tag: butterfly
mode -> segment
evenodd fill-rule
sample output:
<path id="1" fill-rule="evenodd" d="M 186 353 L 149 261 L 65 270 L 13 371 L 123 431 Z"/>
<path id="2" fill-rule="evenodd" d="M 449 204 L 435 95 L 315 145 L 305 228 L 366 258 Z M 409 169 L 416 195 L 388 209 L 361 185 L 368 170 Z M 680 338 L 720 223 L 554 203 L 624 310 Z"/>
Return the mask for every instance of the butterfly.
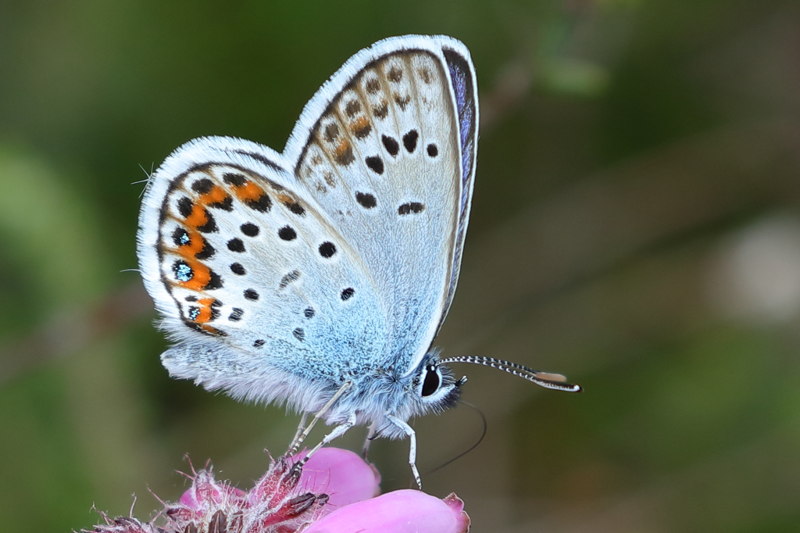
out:
<path id="1" fill-rule="evenodd" d="M 479 111 L 475 70 L 466 46 L 451 37 L 410 35 L 384 39 L 355 54 L 321 87 L 305 107 L 282 153 L 242 138 L 202 136 L 176 149 L 148 180 L 139 220 L 137 253 L 144 284 L 162 318 L 160 325 L 173 344 L 160 357 L 171 376 L 191 380 L 209 390 L 223 390 L 237 399 L 285 404 L 304 415 L 290 450 L 296 450 L 318 419 L 334 427 L 310 453 L 358 425 L 369 425 L 369 436 L 410 439 L 409 463 L 418 486 L 422 485 L 416 466 L 416 437 L 408 419 L 430 412 L 440 412 L 456 403 L 466 378 L 455 379 L 448 363 L 474 363 L 497 368 L 554 390 L 579 391 L 563 377 L 495 358 L 476 356 L 442 358 L 432 344 L 451 305 L 456 287 L 469 217 L 476 162 Z"/>

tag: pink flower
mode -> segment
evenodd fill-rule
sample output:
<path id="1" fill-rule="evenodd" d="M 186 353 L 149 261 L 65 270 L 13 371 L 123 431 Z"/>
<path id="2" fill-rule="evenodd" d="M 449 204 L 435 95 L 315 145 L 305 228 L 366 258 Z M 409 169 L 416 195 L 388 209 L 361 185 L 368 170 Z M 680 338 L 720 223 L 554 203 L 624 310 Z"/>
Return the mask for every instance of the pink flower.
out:
<path id="1" fill-rule="evenodd" d="M 359 456 L 351 451 L 335 448 L 321 448 L 305 464 L 299 485 L 303 491 L 314 493 L 326 493 L 329 498 L 324 510 L 326 514 L 346 505 L 375 497 L 380 493 L 380 475 L 374 467 L 366 462 Z M 292 462 L 303 459 L 306 455 L 305 450 L 290 458 Z"/>
<path id="2" fill-rule="evenodd" d="M 311 524 L 303 533 L 340 533 L 357 531 L 363 533 L 383 532 L 400 533 L 440 532 L 445 533 L 458 533 L 468 531 L 470 522 L 468 515 L 463 511 L 464 504 L 454 493 L 442 500 L 418 490 L 397 490 L 371 499 L 353 503 L 332 512 L 323 518 Z"/>
<path id="3" fill-rule="evenodd" d="M 302 531 L 310 533 L 371 532 L 464 532 L 469 530 L 469 518 L 463 510 L 463 502 L 452 494 L 443 500 L 416 490 L 401 490 L 378 496 L 380 477 L 376 470 L 352 452 L 335 448 L 322 448 L 301 468 L 298 462 L 305 454 L 273 461 L 266 472 L 247 493 L 227 483 L 216 480 L 210 467 L 190 475 L 192 486 L 174 503 L 167 503 L 152 522 L 141 522 L 132 517 L 104 518 L 106 523 L 92 529 L 98 533 L 289 533 Z"/>

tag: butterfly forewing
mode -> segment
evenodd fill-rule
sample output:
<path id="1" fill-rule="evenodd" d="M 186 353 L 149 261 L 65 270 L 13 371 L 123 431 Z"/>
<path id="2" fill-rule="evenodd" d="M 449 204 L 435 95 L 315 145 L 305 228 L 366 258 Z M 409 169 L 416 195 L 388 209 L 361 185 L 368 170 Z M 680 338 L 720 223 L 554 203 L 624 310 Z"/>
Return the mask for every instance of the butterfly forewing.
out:
<path id="1" fill-rule="evenodd" d="M 380 43 L 370 50 L 373 57 L 348 77 L 340 91 L 329 100 L 307 135 L 294 173 L 353 246 L 377 286 L 392 289 L 379 292 L 388 318 L 389 350 L 384 356 L 399 367 L 410 369 L 427 350 L 448 307 L 456 281 L 471 192 L 475 134 L 474 81 L 467 57 L 450 50 L 462 63 L 452 68 L 441 48 L 425 48 L 417 48 L 411 42 L 408 48 L 383 52 Z M 307 108 L 313 110 L 317 96 Z"/>

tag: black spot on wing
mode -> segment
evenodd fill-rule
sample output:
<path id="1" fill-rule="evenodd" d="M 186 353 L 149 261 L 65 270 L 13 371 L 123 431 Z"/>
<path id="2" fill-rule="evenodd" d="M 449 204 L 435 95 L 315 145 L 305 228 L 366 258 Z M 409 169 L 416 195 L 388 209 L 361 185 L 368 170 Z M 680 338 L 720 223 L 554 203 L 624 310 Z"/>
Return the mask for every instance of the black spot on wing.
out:
<path id="1" fill-rule="evenodd" d="M 175 246 L 182 246 L 190 243 L 190 237 L 187 231 L 183 227 L 179 227 L 174 230 L 172 235 L 172 239 Z"/>
<path id="2" fill-rule="evenodd" d="M 416 148 L 419 135 L 417 130 L 411 130 L 402 137 L 404 147 L 409 153 L 413 153 Z"/>
<path id="3" fill-rule="evenodd" d="M 398 207 L 398 214 L 401 215 L 417 214 L 423 211 L 425 208 L 424 204 L 417 202 L 410 202 L 402 204 Z"/>
<path id="4" fill-rule="evenodd" d="M 223 285 L 221 277 L 217 273 L 212 270 L 209 270 L 209 280 L 204 287 L 204 290 L 212 290 L 221 288 Z"/>
<path id="5" fill-rule="evenodd" d="M 269 196 L 265 193 L 260 195 L 257 199 L 246 200 L 245 204 L 252 209 L 264 213 L 268 212 L 271 208 L 272 202 Z"/>
<path id="6" fill-rule="evenodd" d="M 240 226 L 240 229 L 243 234 L 250 237 L 254 237 L 258 235 L 260 230 L 258 226 L 252 223 L 245 223 Z"/>
<path id="7" fill-rule="evenodd" d="M 194 257 L 199 260 L 203 260 L 208 259 L 213 256 L 216 250 L 213 247 L 208 241 L 204 240 L 203 248 Z"/>
<path id="8" fill-rule="evenodd" d="M 225 173 L 223 176 L 223 181 L 227 184 L 239 187 L 243 186 L 247 181 L 244 175 L 237 173 Z"/>
<path id="9" fill-rule="evenodd" d="M 284 275 L 281 279 L 279 283 L 279 289 L 285 289 L 289 284 L 294 282 L 298 280 L 300 276 L 300 271 L 295 269 Z"/>
<path id="10" fill-rule="evenodd" d="M 297 236 L 296 231 L 292 227 L 287 225 L 280 228 L 278 232 L 279 237 L 283 240 L 288 241 L 294 240 Z"/>
<path id="11" fill-rule="evenodd" d="M 251 288 L 247 288 L 243 293 L 244 297 L 249 300 L 254 301 L 258 300 L 259 299 L 259 295 L 257 291 Z"/>
<path id="12" fill-rule="evenodd" d="M 199 194 L 205 194 L 209 192 L 213 187 L 213 182 L 208 178 L 203 178 L 197 180 L 192 184 L 191 189 Z"/>
<path id="13" fill-rule="evenodd" d="M 397 140 L 390 136 L 382 135 L 382 143 L 384 147 L 391 156 L 396 156 L 399 151 L 399 144 Z"/>
<path id="14" fill-rule="evenodd" d="M 364 208 L 369 209 L 376 207 L 377 203 L 375 196 L 369 193 L 365 193 L 357 192 L 355 196 L 357 202 Z"/>
<path id="15" fill-rule="evenodd" d="M 384 171 L 384 164 L 382 159 L 378 156 L 369 156 L 365 158 L 366 165 L 374 172 L 379 175 L 382 175 Z"/>
<path id="16" fill-rule="evenodd" d="M 178 210 L 181 216 L 185 218 L 189 216 L 192 212 L 193 206 L 192 200 L 187 197 L 181 197 L 177 203 Z"/>
<path id="17" fill-rule="evenodd" d="M 197 227 L 198 231 L 205 233 L 214 233 L 218 231 L 218 226 L 217 228 L 216 222 L 213 216 L 206 211 L 206 223 L 201 226 Z"/>
<path id="18" fill-rule="evenodd" d="M 318 250 L 320 254 L 323 258 L 329 258 L 333 256 L 336 252 L 336 246 L 331 242 L 327 241 L 320 244 Z"/>
<path id="19" fill-rule="evenodd" d="M 239 253 L 245 252 L 245 248 L 244 244 L 242 240 L 238 238 L 232 238 L 227 243 L 227 248 L 231 251 Z"/>

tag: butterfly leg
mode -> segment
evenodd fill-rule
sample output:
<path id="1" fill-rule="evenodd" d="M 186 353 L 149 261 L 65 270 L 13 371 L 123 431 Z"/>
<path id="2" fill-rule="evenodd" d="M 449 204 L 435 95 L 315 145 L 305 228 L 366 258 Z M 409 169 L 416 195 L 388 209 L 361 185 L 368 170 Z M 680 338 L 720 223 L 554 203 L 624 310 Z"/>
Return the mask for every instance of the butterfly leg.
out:
<path id="1" fill-rule="evenodd" d="M 297 442 L 299 437 L 305 428 L 308 416 L 309 413 L 303 412 L 300 419 L 296 432 L 291 442 L 292 447 L 296 441 Z"/>
<path id="2" fill-rule="evenodd" d="M 298 431 L 293 440 L 286 455 L 294 455 L 316 424 L 332 406 L 350 387 L 352 383 L 348 381 L 343 384 L 331 398 L 314 416 L 310 423 L 303 429 L 298 428 Z M 301 428 L 306 419 L 301 419 Z"/>
<path id="3" fill-rule="evenodd" d="M 392 415 L 387 415 L 386 418 L 393 424 L 404 432 L 409 437 L 409 465 L 419 489 L 422 490 L 422 483 L 420 475 L 416 465 L 416 435 L 414 430 L 411 426 L 401 419 Z"/>
<path id="4" fill-rule="evenodd" d="M 355 413 L 352 413 L 345 422 L 335 427 L 331 432 L 324 436 L 321 442 L 314 446 L 299 463 L 300 466 L 304 465 L 314 453 L 315 453 L 321 448 L 344 434 L 356 424 L 356 417 Z"/>
<path id="5" fill-rule="evenodd" d="M 369 427 L 362 449 L 361 455 L 364 460 L 367 460 L 368 453 L 371 443 L 377 436 L 376 427 L 375 423 L 372 423 Z"/>

